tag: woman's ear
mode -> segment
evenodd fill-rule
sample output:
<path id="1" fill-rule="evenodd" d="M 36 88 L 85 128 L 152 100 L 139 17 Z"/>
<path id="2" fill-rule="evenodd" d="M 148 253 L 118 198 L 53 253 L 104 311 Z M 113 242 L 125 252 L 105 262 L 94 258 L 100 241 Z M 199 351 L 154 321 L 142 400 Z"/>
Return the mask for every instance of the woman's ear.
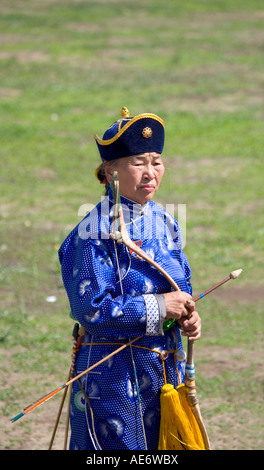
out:
<path id="1" fill-rule="evenodd" d="M 111 167 L 112 166 L 107 163 L 105 163 L 104 166 L 105 175 L 107 179 L 107 180 L 111 185 L 112 181 L 112 175 L 113 171 Z"/>
<path id="2" fill-rule="evenodd" d="M 115 168 L 113 162 L 105 162 L 104 165 L 105 177 L 106 175 L 107 180 L 109 183 L 110 185 L 112 182 L 113 174 L 115 170 Z"/>

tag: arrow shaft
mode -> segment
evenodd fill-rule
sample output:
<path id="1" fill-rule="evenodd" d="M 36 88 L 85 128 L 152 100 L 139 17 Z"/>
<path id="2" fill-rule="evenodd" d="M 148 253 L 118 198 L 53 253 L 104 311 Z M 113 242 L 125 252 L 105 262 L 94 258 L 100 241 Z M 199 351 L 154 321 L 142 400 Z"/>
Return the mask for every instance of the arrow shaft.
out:
<path id="1" fill-rule="evenodd" d="M 96 367 L 107 360 L 111 357 L 118 353 L 122 350 L 131 345 L 132 343 L 141 338 L 142 337 L 136 337 L 131 340 L 125 344 L 115 350 L 107 356 L 91 366 L 87 369 L 76 376 L 61 386 L 57 388 L 57 389 L 50 392 L 46 395 L 42 397 L 34 403 L 25 408 L 24 409 L 23 411 L 13 418 L 10 420 L 13 422 L 17 421 L 20 418 L 45 402 L 66 387 L 67 387 L 82 376 L 89 372 Z"/>
<path id="2" fill-rule="evenodd" d="M 193 301 L 196 302 L 205 296 L 219 287 L 230 280 L 232 278 L 230 274 L 229 276 L 220 282 L 204 292 L 204 293 L 199 294 Z"/>

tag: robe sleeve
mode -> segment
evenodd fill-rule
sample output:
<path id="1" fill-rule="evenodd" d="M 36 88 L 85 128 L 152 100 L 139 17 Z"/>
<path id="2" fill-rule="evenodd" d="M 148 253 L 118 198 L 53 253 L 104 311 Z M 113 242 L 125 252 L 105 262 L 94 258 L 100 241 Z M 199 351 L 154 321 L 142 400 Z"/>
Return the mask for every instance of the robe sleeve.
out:
<path id="1" fill-rule="evenodd" d="M 188 261 L 184 253 L 182 251 L 181 257 L 182 255 L 182 264 L 185 275 L 186 282 L 189 294 L 192 295 L 192 290 L 191 278 L 192 274 L 190 266 Z"/>
<path id="2" fill-rule="evenodd" d="M 79 240 L 79 246 L 74 246 L 74 236 L 71 241 L 61 249 L 59 255 L 64 285 L 69 299 L 72 315 L 90 334 L 101 337 L 122 338 L 131 338 L 141 335 L 158 335 L 163 334 L 162 327 L 163 321 L 159 304 L 154 294 L 132 296 L 126 293 L 117 295 L 117 280 L 115 259 L 105 240 Z"/>

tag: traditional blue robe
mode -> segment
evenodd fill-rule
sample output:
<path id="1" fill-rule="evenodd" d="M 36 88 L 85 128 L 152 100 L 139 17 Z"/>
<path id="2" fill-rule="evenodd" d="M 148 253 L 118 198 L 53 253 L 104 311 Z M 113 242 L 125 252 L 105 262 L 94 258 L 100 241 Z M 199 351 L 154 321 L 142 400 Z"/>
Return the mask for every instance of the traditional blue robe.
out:
<path id="1" fill-rule="evenodd" d="M 76 372 L 79 373 L 100 360 L 128 340 L 143 335 L 140 339 L 81 378 L 82 388 L 74 381 L 70 412 L 71 422 L 71 434 L 70 449 L 91 450 L 100 448 L 104 450 L 141 449 L 156 450 L 158 445 L 160 414 L 160 390 L 164 383 L 163 365 L 159 354 L 153 351 L 166 351 L 183 350 L 178 323 L 164 333 L 163 324 L 165 316 L 160 294 L 172 291 L 170 284 L 154 267 L 127 249 L 124 245 L 115 243 L 110 237 L 113 208 L 113 197 L 110 189 L 109 195 L 91 211 L 69 235 L 63 243 L 59 251 L 63 280 L 70 304 L 72 315 L 86 330 L 77 359 Z M 131 239 L 140 245 L 147 254 L 168 272 L 182 290 L 191 294 L 192 290 L 190 282 L 191 270 L 183 251 L 180 231 L 177 221 L 160 206 L 151 201 L 142 206 L 121 196 L 122 206 L 127 230 Z M 185 361 L 178 361 L 174 353 L 170 353 L 165 362 L 166 381 L 176 386 L 184 380 Z M 85 398 L 83 388 L 89 399 Z"/>

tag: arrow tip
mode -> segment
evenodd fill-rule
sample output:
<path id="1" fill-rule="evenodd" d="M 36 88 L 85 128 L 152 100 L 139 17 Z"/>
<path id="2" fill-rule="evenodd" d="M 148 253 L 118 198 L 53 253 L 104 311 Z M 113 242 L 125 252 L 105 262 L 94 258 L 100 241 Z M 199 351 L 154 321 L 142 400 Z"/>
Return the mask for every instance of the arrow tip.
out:
<path id="1" fill-rule="evenodd" d="M 239 270 L 232 271 L 230 274 L 231 279 L 235 279 L 241 274 L 242 270 L 243 269 L 237 269 Z"/>

